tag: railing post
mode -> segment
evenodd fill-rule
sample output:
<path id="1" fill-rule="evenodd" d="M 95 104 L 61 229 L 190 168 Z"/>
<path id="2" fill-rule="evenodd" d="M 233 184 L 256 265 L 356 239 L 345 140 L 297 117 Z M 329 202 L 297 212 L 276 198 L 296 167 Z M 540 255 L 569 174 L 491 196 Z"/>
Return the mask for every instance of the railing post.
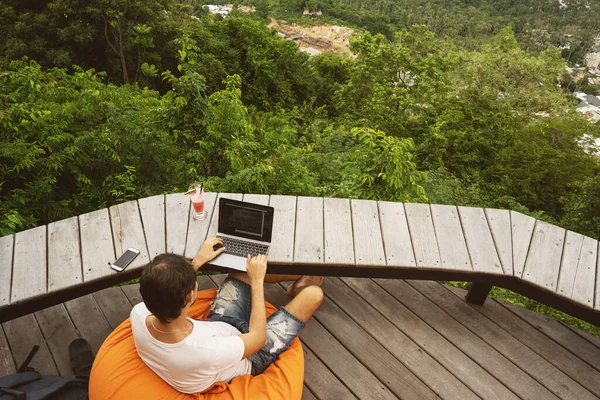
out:
<path id="1" fill-rule="evenodd" d="M 493 285 L 485 283 L 477 282 L 473 282 L 473 283 L 466 296 L 465 300 L 469 303 L 479 305 L 483 305 Z"/>

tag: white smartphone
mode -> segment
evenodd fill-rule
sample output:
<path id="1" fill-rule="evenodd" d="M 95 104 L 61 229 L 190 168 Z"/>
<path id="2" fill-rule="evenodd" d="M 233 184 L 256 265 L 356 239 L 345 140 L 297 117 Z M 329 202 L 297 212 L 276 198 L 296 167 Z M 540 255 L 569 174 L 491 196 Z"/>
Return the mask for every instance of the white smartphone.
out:
<path id="1" fill-rule="evenodd" d="M 128 248 L 114 263 L 109 263 L 111 268 L 119 272 L 123 271 L 135 258 L 139 255 L 140 251 L 136 249 L 132 248 Z"/>

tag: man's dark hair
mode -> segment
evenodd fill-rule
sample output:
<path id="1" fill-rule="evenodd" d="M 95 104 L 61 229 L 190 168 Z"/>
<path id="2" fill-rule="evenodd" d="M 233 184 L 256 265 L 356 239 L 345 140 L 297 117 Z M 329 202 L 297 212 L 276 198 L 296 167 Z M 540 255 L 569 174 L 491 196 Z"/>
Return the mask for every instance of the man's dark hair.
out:
<path id="1" fill-rule="evenodd" d="M 194 289 L 196 281 L 196 274 L 191 264 L 183 257 L 173 254 L 162 254 L 155 257 L 151 262 L 144 266 L 140 280 L 140 292 L 144 302 L 149 311 L 163 324 L 179 317 L 181 310 L 186 304 L 186 296 L 190 291 Z"/>

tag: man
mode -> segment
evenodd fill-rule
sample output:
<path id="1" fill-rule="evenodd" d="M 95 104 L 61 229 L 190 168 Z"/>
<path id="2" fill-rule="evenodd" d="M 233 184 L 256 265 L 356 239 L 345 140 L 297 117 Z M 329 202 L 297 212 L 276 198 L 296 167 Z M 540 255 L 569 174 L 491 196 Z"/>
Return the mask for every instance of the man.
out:
<path id="1" fill-rule="evenodd" d="M 161 254 L 144 267 L 140 281 L 140 292 L 144 301 L 134 307 L 130 316 L 133 335 L 138 354 L 148 367 L 173 387 L 183 393 L 193 393 L 203 391 L 219 380 L 228 382 L 235 377 L 246 374 L 256 375 L 261 373 L 286 350 L 323 301 L 322 277 L 278 275 L 266 275 L 267 260 L 264 255 L 253 257 L 248 256 L 246 273 L 237 272 L 229 275 L 220 288 L 211 306 L 210 314 L 205 321 L 196 321 L 187 317 L 189 309 L 196 299 L 197 291 L 196 271 L 225 250 L 223 246 L 215 251 L 215 245 L 222 245 L 222 240 L 217 238 L 207 239 L 190 264 L 185 258 L 172 254 Z M 264 282 L 279 282 L 286 280 L 297 280 L 288 289 L 288 293 L 293 299 L 267 319 L 264 303 Z"/>

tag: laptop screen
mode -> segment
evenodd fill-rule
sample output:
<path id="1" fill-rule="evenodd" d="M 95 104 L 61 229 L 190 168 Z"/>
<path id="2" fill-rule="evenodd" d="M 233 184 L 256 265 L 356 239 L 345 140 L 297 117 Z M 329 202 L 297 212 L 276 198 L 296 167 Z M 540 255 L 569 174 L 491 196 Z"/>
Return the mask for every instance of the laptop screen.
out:
<path id="1" fill-rule="evenodd" d="M 219 232 L 230 235 L 266 242 L 270 242 L 271 240 L 274 210 L 273 207 L 265 206 L 223 198 L 221 198 L 219 204 Z"/>

